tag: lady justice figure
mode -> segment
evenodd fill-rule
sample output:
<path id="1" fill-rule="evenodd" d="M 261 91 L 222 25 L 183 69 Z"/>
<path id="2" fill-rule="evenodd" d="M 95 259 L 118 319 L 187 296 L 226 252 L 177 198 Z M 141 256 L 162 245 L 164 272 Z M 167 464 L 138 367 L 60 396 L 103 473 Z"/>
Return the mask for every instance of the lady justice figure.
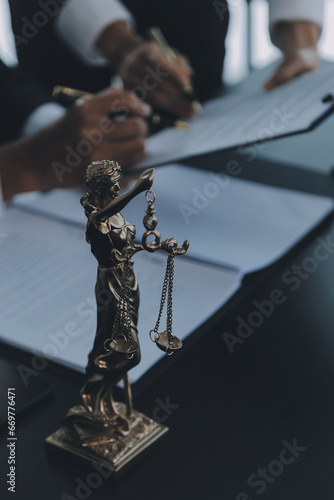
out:
<path id="1" fill-rule="evenodd" d="M 87 218 L 86 240 L 90 243 L 92 252 L 98 262 L 97 280 L 95 289 L 97 304 L 97 328 L 93 348 L 89 355 L 85 383 L 81 390 L 83 406 L 75 407 L 70 410 L 65 420 L 71 427 L 82 446 L 94 447 L 115 441 L 115 435 L 130 433 L 131 395 L 127 372 L 140 362 L 140 354 L 137 327 L 139 300 L 138 285 L 131 258 L 137 251 L 146 250 L 153 252 L 160 249 L 167 251 L 171 260 L 175 255 L 185 253 L 189 245 L 186 240 L 179 249 L 174 237 L 160 242 L 160 235 L 155 229 L 157 221 L 153 204 L 154 194 L 150 189 L 153 182 L 154 170 L 145 171 L 131 190 L 119 196 L 120 165 L 116 162 L 106 160 L 92 163 L 87 169 L 85 181 L 89 191 L 81 199 Z M 144 220 L 145 231 L 140 245 L 134 243 L 135 227 L 126 221 L 120 212 L 135 196 L 146 191 L 148 206 Z M 169 332 L 158 333 L 157 325 L 153 331 L 156 335 L 155 340 L 159 348 L 170 354 L 183 344 Z M 127 412 L 119 412 L 120 405 L 113 400 L 113 390 L 120 379 L 124 379 L 126 394 Z M 154 241 L 149 243 L 148 237 L 153 235 Z M 159 319 L 163 307 L 162 303 Z"/>
<path id="2" fill-rule="evenodd" d="M 90 243 L 92 252 L 98 262 L 97 280 L 95 289 L 97 302 L 97 329 L 93 348 L 89 355 L 87 370 L 87 380 L 81 391 L 82 400 L 86 408 L 97 417 L 111 419 L 116 413 L 112 395 L 114 386 L 124 377 L 127 371 L 139 363 L 140 355 L 137 327 L 139 300 L 138 284 L 133 268 L 133 262 L 129 259 L 123 260 L 122 256 L 127 249 L 133 247 L 133 240 L 135 236 L 135 227 L 127 222 L 120 211 L 139 193 L 149 190 L 153 182 L 154 171 L 150 170 L 141 176 L 134 188 L 121 196 L 118 196 L 119 190 L 120 168 L 116 161 L 93 162 L 87 169 L 85 182 L 90 191 L 80 199 L 87 217 L 86 239 Z M 126 349 L 111 349 L 105 344 L 112 341 L 112 334 L 120 307 L 126 307 L 120 319 L 120 328 L 126 328 L 124 337 L 119 338 Z M 126 284 L 129 294 L 125 305 L 120 303 L 122 288 Z"/>

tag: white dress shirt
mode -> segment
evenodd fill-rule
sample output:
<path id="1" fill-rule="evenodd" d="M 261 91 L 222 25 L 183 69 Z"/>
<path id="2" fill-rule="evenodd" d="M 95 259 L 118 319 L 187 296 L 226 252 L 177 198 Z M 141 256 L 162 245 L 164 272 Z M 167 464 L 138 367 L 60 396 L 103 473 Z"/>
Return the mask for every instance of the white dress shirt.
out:
<path id="1" fill-rule="evenodd" d="M 42 105 L 35 109 L 29 116 L 25 122 L 23 126 L 21 131 L 21 135 L 26 137 L 30 136 L 37 132 L 43 128 L 53 123 L 62 117 L 66 113 L 66 109 L 58 103 L 50 102 Z"/>
<path id="2" fill-rule="evenodd" d="M 119 0 L 68 0 L 62 8 L 56 20 L 56 28 L 59 34 L 72 50 L 88 64 L 95 65 L 107 64 L 108 62 L 95 45 L 98 37 L 107 26 L 117 21 L 125 21 L 129 26 L 134 26 L 134 20 L 131 14 Z M 270 30 L 278 21 L 307 20 L 312 21 L 319 25 L 320 30 L 323 24 L 324 0 L 269 0 L 269 24 Z M 23 135 L 30 135 L 51 122 L 61 117 L 65 112 L 64 108 L 53 103 L 40 106 L 28 119 L 23 130 Z M 0 183 L 0 214 L 2 210 L 1 184 Z"/>
<path id="3" fill-rule="evenodd" d="M 56 20 L 56 28 L 59 34 L 69 47 L 88 64 L 99 65 L 107 63 L 107 61 L 99 51 L 95 43 L 98 37 L 107 26 L 111 23 L 122 20 L 133 26 L 134 21 L 129 11 L 117 0 L 68 0 L 62 8 Z M 269 4 L 269 25 L 271 29 L 275 23 L 280 21 L 307 20 L 317 23 L 321 29 L 323 22 L 324 0 L 268 0 Z"/>
<path id="4" fill-rule="evenodd" d="M 95 43 L 98 37 L 107 26 L 117 21 L 124 21 L 130 26 L 134 24 L 133 17 L 123 4 L 117 0 L 68 0 L 62 8 L 56 20 L 56 28 L 58 33 L 68 46 L 88 64 L 93 65 L 107 64 L 108 62 L 101 52 L 97 48 Z"/>
<path id="5" fill-rule="evenodd" d="M 129 11 L 117 0 L 72 0 L 68 0 L 62 8 L 58 17 L 56 27 L 60 35 L 72 50 L 78 54 L 87 64 L 95 65 L 104 64 L 108 62 L 99 51 L 95 43 L 100 33 L 110 24 L 117 21 L 124 21 L 130 26 L 134 25 L 134 21 Z M 323 20 L 324 0 L 269 0 L 269 22 L 270 30 L 278 21 L 305 20 L 310 20 L 318 24 L 321 30 Z M 38 108 L 32 113 L 25 124 L 22 131 L 25 136 L 30 135 L 59 118 L 65 113 L 65 109 L 54 103 L 48 103 Z"/>
<path id="6" fill-rule="evenodd" d="M 303 20 L 312 21 L 318 25 L 320 30 L 321 30 L 323 24 L 324 8 L 324 0 L 268 0 L 269 4 L 269 25 L 270 29 L 279 21 Z"/>

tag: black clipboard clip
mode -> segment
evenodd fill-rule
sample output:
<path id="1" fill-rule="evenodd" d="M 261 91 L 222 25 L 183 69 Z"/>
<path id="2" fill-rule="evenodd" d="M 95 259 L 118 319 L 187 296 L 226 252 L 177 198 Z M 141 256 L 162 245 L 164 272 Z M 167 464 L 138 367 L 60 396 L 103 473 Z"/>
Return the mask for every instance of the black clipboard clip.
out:
<path id="1" fill-rule="evenodd" d="M 329 103 L 334 101 L 334 97 L 333 93 L 329 93 L 323 97 L 322 100 L 323 103 Z"/>

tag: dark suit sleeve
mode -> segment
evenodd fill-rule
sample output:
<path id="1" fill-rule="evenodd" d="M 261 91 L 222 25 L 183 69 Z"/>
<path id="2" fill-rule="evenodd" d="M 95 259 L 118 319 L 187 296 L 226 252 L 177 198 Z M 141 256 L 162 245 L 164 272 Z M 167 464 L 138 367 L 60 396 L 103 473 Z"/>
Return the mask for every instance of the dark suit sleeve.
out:
<path id="1" fill-rule="evenodd" d="M 194 85 L 200 97 L 204 98 L 213 91 L 222 88 L 222 71 L 225 53 L 225 40 L 229 18 L 227 0 L 216 2 L 212 0 L 123 0 L 124 5 L 130 10 L 136 19 L 137 31 L 145 37 L 149 26 L 159 26 L 170 44 L 188 57 L 194 69 Z M 110 82 L 111 68 L 107 66 L 101 68 L 87 65 L 74 54 L 59 37 L 55 28 L 55 20 L 66 0 L 10 0 L 12 24 L 20 64 L 30 71 L 46 88 L 50 89 L 57 84 L 68 86 L 91 92 L 95 92 L 108 86 Z"/>
<path id="2" fill-rule="evenodd" d="M 0 143 L 3 144 L 19 137 L 23 124 L 31 113 L 39 106 L 51 100 L 41 85 L 32 78 L 21 67 L 8 67 L 0 60 L 0 108 L 1 112 L 0 129 Z"/>
<path id="3" fill-rule="evenodd" d="M 13 30 L 18 58 L 21 66 L 28 70 L 50 92 L 55 85 L 63 85 L 91 92 L 96 92 L 109 86 L 112 73 L 111 68 L 88 66 L 72 52 L 58 35 L 54 25 L 57 16 L 66 0 L 9 0 Z"/>

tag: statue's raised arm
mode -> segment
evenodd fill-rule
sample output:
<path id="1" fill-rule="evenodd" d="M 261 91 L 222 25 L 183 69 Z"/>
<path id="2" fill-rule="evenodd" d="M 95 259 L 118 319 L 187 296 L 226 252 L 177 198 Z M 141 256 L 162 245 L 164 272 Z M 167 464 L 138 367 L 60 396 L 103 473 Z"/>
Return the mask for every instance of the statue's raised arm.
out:
<path id="1" fill-rule="evenodd" d="M 117 191 L 117 186 L 113 185 L 110 187 L 109 192 L 107 187 L 104 196 L 104 202 L 106 203 L 110 199 L 109 203 L 103 208 L 94 216 L 95 220 L 99 222 L 103 222 L 110 217 L 121 211 L 131 200 L 139 194 L 143 192 L 148 191 L 151 187 L 153 183 L 154 175 L 154 168 L 146 171 L 142 174 L 133 188 L 120 196 L 114 197 L 115 193 L 115 187 Z"/>

